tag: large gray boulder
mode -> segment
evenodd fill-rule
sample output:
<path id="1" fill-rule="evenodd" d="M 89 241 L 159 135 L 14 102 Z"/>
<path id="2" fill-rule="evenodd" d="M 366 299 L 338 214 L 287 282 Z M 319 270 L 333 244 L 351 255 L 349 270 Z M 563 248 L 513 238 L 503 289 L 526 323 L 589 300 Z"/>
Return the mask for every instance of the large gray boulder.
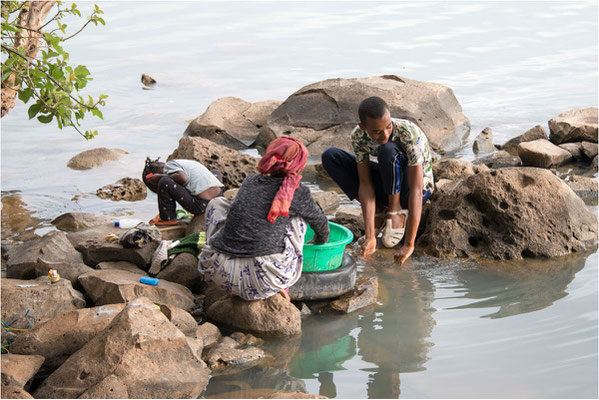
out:
<path id="1" fill-rule="evenodd" d="M 393 75 L 348 79 L 330 79 L 305 86 L 288 97 L 269 117 L 257 140 L 258 145 L 264 147 L 275 138 L 283 136 L 293 136 L 303 141 L 312 155 L 319 155 L 328 145 L 350 149 L 349 134 L 358 122 L 358 107 L 360 102 L 369 96 L 379 96 L 387 102 L 390 108 L 392 117 L 412 120 L 424 131 L 433 149 L 441 153 L 456 150 L 462 146 L 462 141 L 470 132 L 470 121 L 463 115 L 461 107 L 451 89 L 440 84 L 416 81 Z"/>
<path id="2" fill-rule="evenodd" d="M 517 259 L 535 257 L 552 257 L 592 248 L 597 245 L 597 218 L 587 208 L 582 200 L 563 181 L 548 170 L 524 167 L 520 168 L 505 168 L 470 176 L 453 185 L 447 185 L 438 190 L 431 205 L 425 231 L 416 243 L 432 255 L 440 257 L 482 257 L 498 259 Z"/>
<path id="3" fill-rule="evenodd" d="M 518 146 L 518 155 L 524 165 L 543 168 L 556 167 L 561 165 L 571 160 L 572 156 L 570 152 L 559 147 L 545 139 L 540 139 L 535 141 L 520 143 Z"/>
<path id="4" fill-rule="evenodd" d="M 44 357 L 39 355 L 4 354 L 1 354 L 1 386 L 15 386 L 23 388 L 35 375 L 44 361 Z"/>
<path id="5" fill-rule="evenodd" d="M 198 348 L 191 344 L 187 337 L 169 321 L 163 313 L 148 299 L 140 298 L 128 304 L 113 320 L 109 326 L 68 359 L 53 374 L 48 377 L 34 393 L 35 398 L 105 398 L 117 389 L 121 398 L 198 398 L 208 382 L 210 371 L 198 356 L 197 352 Z"/>
<path id="6" fill-rule="evenodd" d="M 595 107 L 577 108 L 566 111 L 549 121 L 550 135 L 551 142 L 558 144 L 568 142 L 575 142 L 586 141 L 598 143 L 598 109 Z"/>
<path id="7" fill-rule="evenodd" d="M 74 310 L 53 318 L 42 324 L 39 324 L 17 336 L 11 345 L 11 351 L 20 354 L 37 354 L 45 357 L 44 369 L 53 371 L 61 365 L 68 357 L 76 352 L 106 328 L 112 321 L 124 308 L 126 304 L 111 304 L 103 306 Z"/>
<path id="8" fill-rule="evenodd" d="M 301 318 L 300 311 L 291 303 L 287 301 L 281 296 L 277 294 L 264 300 L 246 301 L 238 297 L 230 297 L 214 302 L 207 310 L 207 316 L 214 324 L 236 331 L 240 331 L 254 334 L 258 336 L 291 336 L 301 333 Z"/>
<path id="9" fill-rule="evenodd" d="M 264 126 L 269 115 L 282 103 L 274 100 L 251 103 L 235 97 L 226 97 L 218 99 L 209 105 L 205 112 L 190 123 L 184 133 L 185 136 L 197 136 L 205 138 L 224 146 L 238 150 L 246 148 L 254 142 L 259 133 L 260 128 Z"/>
<path id="10" fill-rule="evenodd" d="M 258 159 L 249 155 L 241 153 L 203 138 L 197 137 L 184 137 L 179 140 L 178 148 L 168 157 L 168 160 L 177 159 L 189 159 L 197 161 L 201 163 L 209 169 L 218 169 L 223 175 L 223 182 L 226 188 L 238 188 L 246 177 L 251 174 L 257 173 Z"/>
<path id="11" fill-rule="evenodd" d="M 96 305 L 100 305 L 129 302 L 139 297 L 145 297 L 159 304 L 168 305 L 172 305 L 187 310 L 191 309 L 194 305 L 194 297 L 189 289 L 179 284 L 162 280 L 156 285 L 149 285 L 138 282 L 143 275 L 120 270 L 96 270 L 80 276 L 79 279 L 86 292 Z"/>
<path id="12" fill-rule="evenodd" d="M 46 276 L 33 280 L 1 279 L 1 301 L 2 307 L 1 312 L 2 320 L 10 324 L 15 320 L 13 327 L 18 328 L 24 328 L 29 322 L 31 317 L 35 322 L 28 326 L 31 327 L 73 310 L 85 307 L 86 302 L 82 294 L 73 288 L 70 281 L 62 279 L 56 283 L 51 284 Z"/>
<path id="13" fill-rule="evenodd" d="M 81 152 L 70 159 L 67 165 L 70 168 L 78 170 L 86 170 L 103 164 L 104 162 L 117 160 L 129 153 L 123 150 L 114 148 L 110 149 L 102 147 Z"/>
<path id="14" fill-rule="evenodd" d="M 541 125 L 537 125 L 530 129 L 523 134 L 511 139 L 502 146 L 502 150 L 506 151 L 513 155 L 518 155 L 518 146 L 520 143 L 532 141 L 540 139 L 548 139 L 547 133 Z"/>
<path id="15" fill-rule="evenodd" d="M 63 279 L 68 279 L 76 289 L 79 284 L 77 280 L 79 276 L 92 270 L 90 267 L 84 264 L 82 256 L 73 246 L 67 238 L 65 233 L 58 231 L 52 231 L 43 236 L 42 238 L 30 240 L 16 247 L 11 248 L 8 254 L 8 260 L 6 266 L 6 273 L 8 278 L 23 279 L 32 279 L 41 276 L 47 276 L 49 269 L 55 269 Z"/>

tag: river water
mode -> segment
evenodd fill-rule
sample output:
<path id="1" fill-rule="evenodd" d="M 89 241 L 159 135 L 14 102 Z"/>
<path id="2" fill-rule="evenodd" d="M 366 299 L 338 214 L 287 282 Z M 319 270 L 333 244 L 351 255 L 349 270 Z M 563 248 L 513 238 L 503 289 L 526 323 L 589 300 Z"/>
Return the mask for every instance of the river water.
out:
<path id="1" fill-rule="evenodd" d="M 105 13 L 107 27 L 91 27 L 67 43 L 73 62 L 87 65 L 94 78 L 88 93 L 109 95 L 104 121 L 88 119 L 84 127 L 101 131 L 96 139 L 86 142 L 74 132 L 27 120 L 26 106 L 20 103 L 1 121 L 2 239 L 11 243 L 51 231 L 50 220 L 65 212 L 76 211 L 151 218 L 156 212 L 156 196 L 137 202 L 112 202 L 96 198 L 95 189 L 126 176 L 139 177 L 146 156 L 166 158 L 175 148 L 187 124 L 217 98 L 231 95 L 250 101 L 285 98 L 303 85 L 329 78 L 395 74 L 413 79 L 442 83 L 452 88 L 473 126 L 470 138 L 458 155 L 469 160 L 475 157 L 471 150 L 472 139 L 485 127 L 491 127 L 498 145 L 538 124 L 542 124 L 569 108 L 598 106 L 598 3 L 581 1 L 427 2 L 98 2 Z M 436 260 L 417 254 L 401 269 L 392 263 L 392 252 L 380 251 L 372 261 L 359 261 L 360 269 L 379 276 L 381 298 L 377 306 L 344 317 L 319 316 L 305 320 L 302 338 L 274 344 L 288 359 L 269 367 L 257 367 L 232 376 L 213 377 L 204 395 L 212 397 L 252 397 L 276 388 L 344 398 L 498 398 L 598 398 L 598 265 L 596 252 L 537 262 L 479 264 L 457 260 Z M 76 153 L 98 147 L 122 148 L 130 153 L 122 159 L 88 171 L 72 171 L 65 165 Z M 142 89 L 140 74 L 150 73 L 159 83 L 151 90 Z M 91 9 L 91 3 L 80 3 L 82 10 Z"/>

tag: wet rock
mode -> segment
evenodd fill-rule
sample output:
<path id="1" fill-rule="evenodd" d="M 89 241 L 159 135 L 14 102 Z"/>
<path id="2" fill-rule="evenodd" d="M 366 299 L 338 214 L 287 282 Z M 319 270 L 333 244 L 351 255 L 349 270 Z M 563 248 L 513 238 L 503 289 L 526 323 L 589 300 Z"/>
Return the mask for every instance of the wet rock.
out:
<path id="1" fill-rule="evenodd" d="M 227 298 L 217 301 L 208 308 L 207 315 L 208 319 L 220 326 L 236 331 L 240 331 L 254 334 L 260 336 L 286 336 L 295 335 L 301 333 L 301 316 L 299 310 L 291 303 L 287 301 L 280 295 L 274 295 L 264 300 L 250 301 L 246 301 L 238 297 Z"/>
<path id="2" fill-rule="evenodd" d="M 569 152 L 574 160 L 580 160 L 584 158 L 584 155 L 581 142 L 578 142 L 574 143 L 564 143 L 557 146 Z"/>
<path id="3" fill-rule="evenodd" d="M 114 217 L 89 213 L 70 212 L 61 215 L 53 220 L 52 223 L 58 230 L 71 232 L 84 230 L 94 226 L 108 224 L 114 222 Z"/>
<path id="4" fill-rule="evenodd" d="M 581 148 L 584 155 L 590 160 L 592 160 L 598 153 L 599 147 L 597 143 L 587 142 L 586 141 L 581 143 Z"/>
<path id="5" fill-rule="evenodd" d="M 41 238 L 28 241 L 16 247 L 11 248 L 8 254 L 9 258 L 6 265 L 8 278 L 23 279 L 32 279 L 41 276 L 47 276 L 49 269 L 55 269 L 63 279 L 68 279 L 76 289 L 79 284 L 77 278 L 82 274 L 93 270 L 84 264 L 81 254 L 72 246 L 65 233 L 57 231 L 48 232 L 48 233 Z"/>
<path id="6" fill-rule="evenodd" d="M 6 399 L 32 399 L 35 398 L 26 391 L 22 388 L 17 386 L 3 386 L 1 389 L 1 398 Z"/>
<path id="7" fill-rule="evenodd" d="M 134 264 L 141 269 L 147 270 L 152 258 L 154 252 L 158 245 L 157 241 L 150 241 L 140 248 L 124 248 L 118 241 L 110 242 L 105 239 L 105 236 L 111 233 L 119 235 L 125 232 L 125 230 L 113 227 L 101 226 L 97 226 L 84 231 L 67 234 L 69 240 L 82 255 L 84 263 L 93 267 L 102 262 L 111 261 L 126 261 Z"/>
<path id="8" fill-rule="evenodd" d="M 97 196 L 103 199 L 109 199 L 113 201 L 119 201 L 123 200 L 128 201 L 134 201 L 146 199 L 147 193 L 145 184 L 139 179 L 126 177 L 119 180 L 114 185 L 106 185 L 96 191 Z"/>
<path id="9" fill-rule="evenodd" d="M 96 148 L 79 153 L 70 159 L 67 165 L 70 168 L 77 170 L 84 170 L 93 168 L 101 165 L 107 161 L 113 161 L 118 160 L 129 152 L 120 149 Z"/>
<path id="10" fill-rule="evenodd" d="M 175 257 L 166 268 L 155 276 L 159 279 L 163 279 L 172 282 L 174 282 L 187 287 L 194 292 L 199 292 L 202 286 L 203 281 L 203 277 L 198 271 L 198 259 L 193 254 L 187 253 L 179 253 Z"/>
<path id="11" fill-rule="evenodd" d="M 249 368 L 255 365 L 268 355 L 262 349 L 252 346 L 243 346 L 233 339 L 229 337 L 223 337 L 221 341 L 213 347 L 207 351 L 203 358 L 206 363 L 211 370 L 213 374 L 232 367 L 237 371 L 241 368 Z"/>
<path id="12" fill-rule="evenodd" d="M 264 147 L 274 138 L 288 135 L 299 138 L 306 144 L 311 155 L 319 155 L 329 146 L 335 146 L 350 150 L 349 134 L 358 122 L 357 110 L 360 102 L 369 96 L 378 96 L 386 100 L 390 108 L 392 117 L 410 120 L 418 124 L 426 134 L 433 149 L 439 152 L 453 151 L 461 147 L 463 138 L 469 134 L 470 123 L 463 113 L 461 107 L 450 88 L 436 83 L 420 82 L 393 75 L 348 79 L 330 79 L 305 86 L 291 95 L 271 114 L 256 141 L 257 145 Z"/>
<path id="13" fill-rule="evenodd" d="M 24 388 L 25 386 L 35 375 L 44 361 L 44 357 L 39 355 L 4 354 L 1 354 L 1 361 L 2 366 L 1 371 L 1 382 L 2 386 L 14 386 Z"/>
<path id="14" fill-rule="evenodd" d="M 141 82 L 146 86 L 151 86 L 157 83 L 155 79 L 150 76 L 146 74 L 142 74 L 141 78 Z"/>
<path id="15" fill-rule="evenodd" d="M 356 285 L 356 287 L 349 293 L 340 297 L 339 299 L 335 300 L 330 303 L 330 310 L 343 313 L 349 313 L 371 305 L 376 303 L 378 292 L 378 278 L 374 276 Z"/>
<path id="16" fill-rule="evenodd" d="M 203 347 L 207 348 L 218 342 L 222 336 L 220 331 L 216 325 L 206 322 L 197 326 L 196 337 L 203 342 Z"/>
<path id="17" fill-rule="evenodd" d="M 334 191 L 328 191 L 324 192 L 312 192 L 312 196 L 320 208 L 324 211 L 326 211 L 339 205 L 340 201 L 339 194 Z"/>
<path id="18" fill-rule="evenodd" d="M 97 264 L 96 269 L 101 270 L 107 270 L 114 269 L 119 270 L 126 271 L 144 276 L 147 276 L 146 272 L 139 268 L 136 264 L 126 261 L 107 261 L 105 262 L 101 262 Z"/>
<path id="19" fill-rule="evenodd" d="M 506 260 L 536 257 L 552 257 L 592 248 L 597 242 L 597 219 L 587 208 L 579 197 L 559 178 L 546 169 L 526 168 L 505 168 L 471 176 L 448 189 L 439 191 L 431 205 L 425 231 L 416 243 L 433 256 L 446 257 L 482 257 Z"/>
<path id="20" fill-rule="evenodd" d="M 276 391 L 266 397 L 260 397 L 258 398 L 271 399 L 327 399 L 330 397 L 324 396 L 311 394 L 303 392 L 288 392 Z"/>
<path id="21" fill-rule="evenodd" d="M 566 182 L 571 189 L 588 205 L 597 205 L 598 201 L 598 193 L 599 184 L 597 180 L 592 178 L 581 176 L 574 175 Z"/>
<path id="22" fill-rule="evenodd" d="M 138 282 L 142 275 L 118 270 L 98 270 L 83 275 L 79 278 L 88 295 L 96 305 L 100 305 L 129 302 L 138 297 L 146 297 L 158 304 L 171 305 L 187 310 L 194 306 L 194 297 L 189 289 L 181 285 L 164 280 L 160 280 L 158 285 L 149 285 Z"/>
<path id="23" fill-rule="evenodd" d="M 555 144 L 570 142 L 575 142 L 586 141 L 598 143 L 598 110 L 595 106 L 590 108 L 577 108 L 566 111 L 549 121 L 550 135 L 550 141 Z"/>
<path id="24" fill-rule="evenodd" d="M 12 351 L 19 354 L 37 354 L 45 357 L 44 367 L 46 371 L 52 372 L 60 366 L 68 357 L 76 352 L 106 328 L 112 321 L 124 308 L 126 304 L 110 304 L 103 306 L 74 310 L 53 318 L 42 324 L 37 325 L 27 331 L 20 334 L 13 342 L 11 346 Z"/>
<path id="25" fill-rule="evenodd" d="M 237 188 L 231 188 L 233 189 L 229 189 L 224 192 L 223 196 L 229 200 L 234 200 L 234 199 L 239 191 L 239 189 Z"/>
<path id="26" fill-rule="evenodd" d="M 301 304 L 297 306 L 300 311 L 302 317 L 306 317 L 312 315 L 312 312 L 305 302 L 301 302 Z"/>
<path id="27" fill-rule="evenodd" d="M 226 189 L 240 187 L 244 179 L 251 174 L 257 173 L 257 169 L 258 159 L 249 155 L 239 153 L 239 152 L 217 144 L 207 139 L 196 137 L 184 137 L 180 139 L 178 148 L 168 157 L 168 160 L 177 159 L 191 159 L 200 162 L 209 169 L 215 168 L 223 173 L 223 182 Z"/>
<path id="28" fill-rule="evenodd" d="M 554 166 L 559 166 L 571 160 L 572 158 L 571 154 L 566 150 L 562 149 L 545 139 L 541 139 L 533 141 L 521 143 L 518 148 L 518 153 L 523 165 L 533 166 L 543 168 L 548 168 Z"/>
<path id="29" fill-rule="evenodd" d="M 523 134 L 511 139 L 502 146 L 502 150 L 506 151 L 513 155 L 518 155 L 518 145 L 524 142 L 528 142 L 540 139 L 548 139 L 547 133 L 541 125 L 537 125 Z"/>
<path id="30" fill-rule="evenodd" d="M 34 280 L 2 279 L 1 301 L 2 307 L 1 311 L 2 319 L 8 323 L 15 321 L 12 327 L 17 328 L 23 328 L 28 325 L 30 319 L 25 317 L 29 309 L 28 317 L 32 317 L 36 321 L 31 323 L 31 327 L 72 310 L 85 307 L 86 303 L 83 295 L 72 287 L 70 281 L 63 279 L 53 284 L 48 283 L 48 278 L 42 277 Z"/>
<path id="31" fill-rule="evenodd" d="M 444 159 L 433 163 L 433 173 L 435 181 L 443 179 L 456 180 L 469 176 L 474 174 L 474 166 L 472 163 L 465 160 L 457 159 Z"/>
<path id="32" fill-rule="evenodd" d="M 184 133 L 185 136 L 197 136 L 205 138 L 224 146 L 238 150 L 247 148 L 247 146 L 255 141 L 261 127 L 265 124 L 266 120 L 273 110 L 280 105 L 282 101 L 265 101 L 252 104 L 241 99 L 233 97 L 224 97 L 212 102 L 203 114 L 191 122 Z"/>
<path id="33" fill-rule="evenodd" d="M 104 398 L 110 394 L 105 391 L 118 387 L 122 394 L 128 394 L 122 398 L 198 398 L 208 381 L 210 372 L 202 360 L 198 359 L 184 334 L 172 324 L 160 310 L 148 299 L 140 298 L 126 305 L 124 310 L 115 317 L 109 326 L 68 359 L 65 363 L 46 379 L 34 393 L 35 398 L 75 398 L 80 396 Z M 91 389 L 92 393 L 86 394 Z"/>
<path id="34" fill-rule="evenodd" d="M 474 139 L 473 145 L 473 152 L 478 154 L 479 153 L 490 153 L 496 150 L 493 144 L 493 134 L 491 128 L 487 127 Z"/>
<path id="35" fill-rule="evenodd" d="M 241 332 L 235 332 L 229 336 L 239 344 L 241 345 L 252 346 L 259 346 L 263 344 L 264 340 L 256 337 L 250 334 L 245 334 Z"/>
<path id="36" fill-rule="evenodd" d="M 503 150 L 499 150 L 487 156 L 476 159 L 473 163 L 476 167 L 486 166 L 488 170 L 488 168 L 496 169 L 501 168 L 519 166 L 521 165 L 521 159 L 517 156 L 515 156 Z M 484 172 L 483 170 L 478 172 Z"/>
<path id="37" fill-rule="evenodd" d="M 187 336 L 195 338 L 197 337 L 197 332 L 198 324 L 190 313 L 182 309 L 172 306 L 165 305 L 161 305 L 160 308 L 161 312 L 168 318 L 168 320 Z"/>
<path id="38" fill-rule="evenodd" d="M 341 206 L 338 210 L 335 216 L 330 221 L 344 226 L 352 231 L 353 235 L 353 241 L 357 240 L 365 234 L 365 230 L 363 218 L 361 209 L 358 207 L 345 206 Z"/>

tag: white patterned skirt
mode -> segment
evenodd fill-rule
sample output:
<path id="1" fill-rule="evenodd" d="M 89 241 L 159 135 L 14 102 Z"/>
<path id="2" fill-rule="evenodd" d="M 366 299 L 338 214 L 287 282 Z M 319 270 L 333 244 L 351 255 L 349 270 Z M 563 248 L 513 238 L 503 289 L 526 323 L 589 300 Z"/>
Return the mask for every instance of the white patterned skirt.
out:
<path id="1" fill-rule="evenodd" d="M 198 269 L 207 281 L 212 281 L 223 289 L 246 300 L 255 300 L 264 299 L 276 294 L 280 291 L 288 288 L 297 282 L 301 274 L 303 263 L 302 249 L 307 225 L 303 219 L 299 217 L 291 218 L 284 239 L 285 247 L 283 252 L 269 255 L 254 257 L 237 257 L 222 253 L 212 247 L 208 244 L 211 237 L 223 227 L 231 202 L 223 197 L 217 197 L 208 204 L 206 210 L 206 244 L 199 256 Z"/>

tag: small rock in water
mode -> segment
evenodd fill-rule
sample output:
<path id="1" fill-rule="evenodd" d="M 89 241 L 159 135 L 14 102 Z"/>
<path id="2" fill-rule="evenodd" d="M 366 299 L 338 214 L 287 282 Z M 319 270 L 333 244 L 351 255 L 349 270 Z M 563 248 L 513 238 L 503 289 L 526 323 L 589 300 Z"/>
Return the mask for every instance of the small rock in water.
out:
<path id="1" fill-rule="evenodd" d="M 493 144 L 493 134 L 491 128 L 486 127 L 476 138 L 473 144 L 473 153 L 489 153 L 494 152 L 495 148 Z"/>
<path id="2" fill-rule="evenodd" d="M 150 76 L 146 74 L 142 74 L 141 79 L 141 81 L 144 85 L 149 86 L 156 84 L 156 80 Z"/>
<path id="3" fill-rule="evenodd" d="M 331 310 L 346 313 L 350 313 L 357 310 L 376 303 L 378 292 L 378 278 L 375 276 L 357 285 L 353 291 L 347 294 L 342 296 L 338 299 L 331 302 L 330 306 Z"/>
<path id="4" fill-rule="evenodd" d="M 145 184 L 140 179 L 127 177 L 121 179 L 112 185 L 107 185 L 97 190 L 96 195 L 103 199 L 109 199 L 115 201 L 125 200 L 130 201 L 142 200 L 146 198 L 147 192 Z"/>

